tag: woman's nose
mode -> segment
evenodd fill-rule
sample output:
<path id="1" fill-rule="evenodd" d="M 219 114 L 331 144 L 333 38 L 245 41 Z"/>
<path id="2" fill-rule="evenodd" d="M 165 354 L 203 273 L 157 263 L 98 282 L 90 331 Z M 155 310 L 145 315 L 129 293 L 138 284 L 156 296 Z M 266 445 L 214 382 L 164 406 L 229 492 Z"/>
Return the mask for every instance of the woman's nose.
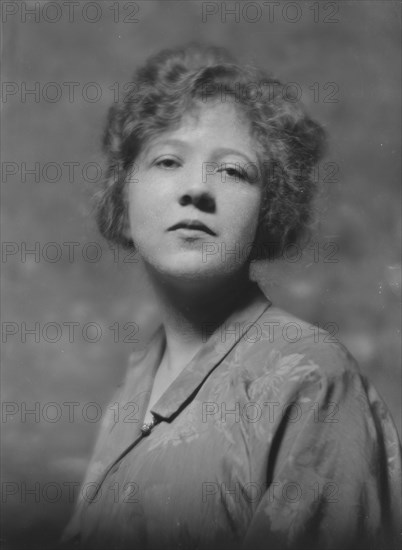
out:
<path id="1" fill-rule="evenodd" d="M 213 213 L 216 207 L 214 199 L 209 192 L 203 191 L 204 192 L 199 192 L 191 190 L 184 193 L 179 197 L 179 204 L 182 206 L 186 206 L 192 204 L 197 208 L 204 211 L 209 213 Z"/>
<path id="2" fill-rule="evenodd" d="M 186 178 L 186 183 L 182 188 L 179 195 L 179 204 L 182 206 L 192 205 L 199 209 L 212 214 L 216 208 L 216 202 L 212 192 L 209 188 L 207 183 L 203 183 L 201 172 L 198 179 L 195 178 L 194 174 L 187 179 Z"/>

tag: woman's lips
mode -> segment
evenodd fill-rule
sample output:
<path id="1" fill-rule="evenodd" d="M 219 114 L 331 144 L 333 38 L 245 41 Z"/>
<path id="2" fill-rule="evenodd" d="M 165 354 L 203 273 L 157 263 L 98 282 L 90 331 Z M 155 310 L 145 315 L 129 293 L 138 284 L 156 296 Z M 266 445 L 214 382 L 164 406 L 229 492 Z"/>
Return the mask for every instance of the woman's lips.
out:
<path id="1" fill-rule="evenodd" d="M 203 223 L 198 220 L 183 220 L 169 228 L 169 231 L 184 230 L 188 233 L 198 233 L 202 232 L 214 236 L 217 234 L 213 230 Z"/>

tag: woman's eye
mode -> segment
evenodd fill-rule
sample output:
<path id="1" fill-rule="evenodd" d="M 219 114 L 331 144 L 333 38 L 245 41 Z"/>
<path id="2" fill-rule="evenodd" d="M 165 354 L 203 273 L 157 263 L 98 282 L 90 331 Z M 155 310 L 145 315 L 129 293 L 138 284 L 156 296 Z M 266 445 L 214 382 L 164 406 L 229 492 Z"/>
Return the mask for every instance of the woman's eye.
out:
<path id="1" fill-rule="evenodd" d="M 226 171 L 227 173 L 230 177 L 234 177 L 237 179 L 245 179 L 245 174 L 237 170 L 232 168 L 228 168 Z"/>
<path id="2" fill-rule="evenodd" d="M 225 173 L 229 178 L 232 178 L 238 181 L 240 180 L 244 181 L 248 181 L 247 175 L 241 168 L 237 168 L 224 166 L 219 170 L 221 173 Z"/>
<path id="3" fill-rule="evenodd" d="M 155 162 L 155 165 L 166 169 L 171 169 L 176 167 L 179 166 L 179 162 L 175 159 L 171 158 L 162 158 L 164 159 L 160 159 Z"/>

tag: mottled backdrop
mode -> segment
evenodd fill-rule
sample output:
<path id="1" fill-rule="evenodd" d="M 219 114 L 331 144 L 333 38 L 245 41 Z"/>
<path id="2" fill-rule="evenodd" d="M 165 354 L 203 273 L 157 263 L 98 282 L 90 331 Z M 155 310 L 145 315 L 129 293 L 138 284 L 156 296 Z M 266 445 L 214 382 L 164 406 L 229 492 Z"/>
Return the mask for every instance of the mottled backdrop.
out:
<path id="1" fill-rule="evenodd" d="M 131 2 L 5 1 L 2 5 L 3 36 L 2 93 L 3 122 L 2 127 L 2 266 L 4 287 L 2 305 L 2 394 L 4 549 L 51 549 L 73 508 L 73 490 L 82 478 L 97 431 L 99 415 L 124 373 L 130 351 L 152 326 L 154 313 L 138 273 L 136 257 L 108 246 L 97 234 L 91 214 L 93 196 L 104 174 L 99 142 L 108 106 L 121 97 L 135 67 L 158 49 L 197 39 L 229 47 L 241 57 L 255 59 L 287 83 L 289 95 L 297 94 L 330 134 L 330 150 L 316 173 L 320 183 L 316 232 L 306 251 L 290 250 L 282 261 L 256 266 L 256 274 L 273 302 L 314 323 L 319 323 L 346 344 L 388 404 L 400 432 L 400 174 L 401 127 L 400 108 L 400 3 L 391 1 L 305 2 L 198 2 L 148 1 Z"/>

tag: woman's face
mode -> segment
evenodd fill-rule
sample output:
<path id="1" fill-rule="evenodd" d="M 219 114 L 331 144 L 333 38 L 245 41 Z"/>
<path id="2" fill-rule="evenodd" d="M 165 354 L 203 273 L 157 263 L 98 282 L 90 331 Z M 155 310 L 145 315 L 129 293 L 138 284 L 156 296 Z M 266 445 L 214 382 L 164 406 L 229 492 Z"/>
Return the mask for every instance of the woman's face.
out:
<path id="1" fill-rule="evenodd" d="M 262 192 L 262 185 L 257 172 L 257 146 L 250 134 L 249 123 L 241 119 L 232 103 L 215 103 L 211 105 L 201 104 L 195 111 L 184 116 L 179 127 L 161 134 L 149 142 L 137 159 L 129 180 L 129 216 L 132 238 L 143 261 L 156 272 L 166 277 L 190 280 L 221 280 L 237 273 L 247 260 L 256 232 Z"/>

